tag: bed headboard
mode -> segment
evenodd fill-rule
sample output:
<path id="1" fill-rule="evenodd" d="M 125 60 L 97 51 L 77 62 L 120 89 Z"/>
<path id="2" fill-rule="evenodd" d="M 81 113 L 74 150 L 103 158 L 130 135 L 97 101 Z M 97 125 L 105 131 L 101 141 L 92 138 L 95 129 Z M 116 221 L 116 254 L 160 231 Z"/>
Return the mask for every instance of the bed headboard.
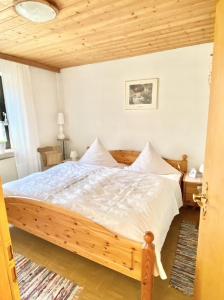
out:
<path id="1" fill-rule="evenodd" d="M 133 163 L 139 155 L 140 153 L 139 151 L 121 150 L 112 150 L 110 152 L 114 159 L 119 163 L 121 163 L 129 165 Z M 188 163 L 187 156 L 188 155 L 184 154 L 181 160 L 176 160 L 164 158 L 169 164 L 175 168 L 183 173 L 187 173 L 188 169 Z"/>

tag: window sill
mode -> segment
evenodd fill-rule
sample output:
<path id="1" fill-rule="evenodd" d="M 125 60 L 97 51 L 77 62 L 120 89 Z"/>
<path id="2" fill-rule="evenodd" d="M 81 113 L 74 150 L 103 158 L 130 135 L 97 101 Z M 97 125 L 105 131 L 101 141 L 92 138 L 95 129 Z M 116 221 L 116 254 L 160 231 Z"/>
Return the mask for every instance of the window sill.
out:
<path id="1" fill-rule="evenodd" d="M 14 151 L 11 149 L 7 149 L 4 153 L 0 153 L 0 160 L 11 158 L 15 156 Z"/>

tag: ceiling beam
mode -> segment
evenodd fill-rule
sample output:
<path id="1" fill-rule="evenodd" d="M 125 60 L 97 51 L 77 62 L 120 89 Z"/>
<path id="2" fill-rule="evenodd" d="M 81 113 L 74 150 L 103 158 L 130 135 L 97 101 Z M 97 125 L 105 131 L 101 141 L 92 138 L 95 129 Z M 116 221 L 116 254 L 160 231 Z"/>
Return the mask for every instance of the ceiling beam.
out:
<path id="1" fill-rule="evenodd" d="M 60 73 L 60 68 L 43 64 L 38 62 L 23 58 L 7 54 L 3 53 L 0 52 L 0 59 L 8 60 L 11 61 L 16 62 L 22 64 L 28 65 L 34 67 L 40 68 L 43 69 L 57 73 Z"/>

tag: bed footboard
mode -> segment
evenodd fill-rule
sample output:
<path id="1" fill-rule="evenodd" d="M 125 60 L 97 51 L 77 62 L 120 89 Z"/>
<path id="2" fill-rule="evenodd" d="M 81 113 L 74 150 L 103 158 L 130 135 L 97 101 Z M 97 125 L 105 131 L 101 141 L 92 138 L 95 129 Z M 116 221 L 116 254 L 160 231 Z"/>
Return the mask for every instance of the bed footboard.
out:
<path id="1" fill-rule="evenodd" d="M 78 214 L 59 207 L 31 199 L 14 197 L 5 198 L 8 217 L 9 222 L 17 227 L 59 246 L 107 267 L 140 281 L 142 290 L 141 295 L 141 300 L 152 300 L 153 271 L 155 259 L 154 248 L 152 243 L 153 239 L 153 234 L 148 231 L 145 235 L 146 246 L 142 250 L 142 244 L 128 239 L 115 233 L 96 223 Z"/>
<path id="2" fill-rule="evenodd" d="M 154 266 L 155 262 L 155 251 L 153 243 L 154 237 L 152 233 L 153 232 L 146 232 L 144 238 L 146 243 L 144 248 L 142 251 L 142 267 L 141 288 L 141 300 L 152 300 L 153 279 Z"/>

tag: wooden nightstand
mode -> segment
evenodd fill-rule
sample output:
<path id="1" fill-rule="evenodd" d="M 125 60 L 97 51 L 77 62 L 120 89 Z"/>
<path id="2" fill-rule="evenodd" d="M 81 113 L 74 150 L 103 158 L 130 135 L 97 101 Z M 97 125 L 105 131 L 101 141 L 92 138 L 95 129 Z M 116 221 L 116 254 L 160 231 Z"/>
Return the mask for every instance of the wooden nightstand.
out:
<path id="1" fill-rule="evenodd" d="M 202 186 L 202 177 L 191 178 L 187 175 L 189 174 L 185 174 L 183 178 L 183 201 L 185 206 L 194 206 L 198 205 L 193 201 L 193 194 L 197 194 Z"/>

